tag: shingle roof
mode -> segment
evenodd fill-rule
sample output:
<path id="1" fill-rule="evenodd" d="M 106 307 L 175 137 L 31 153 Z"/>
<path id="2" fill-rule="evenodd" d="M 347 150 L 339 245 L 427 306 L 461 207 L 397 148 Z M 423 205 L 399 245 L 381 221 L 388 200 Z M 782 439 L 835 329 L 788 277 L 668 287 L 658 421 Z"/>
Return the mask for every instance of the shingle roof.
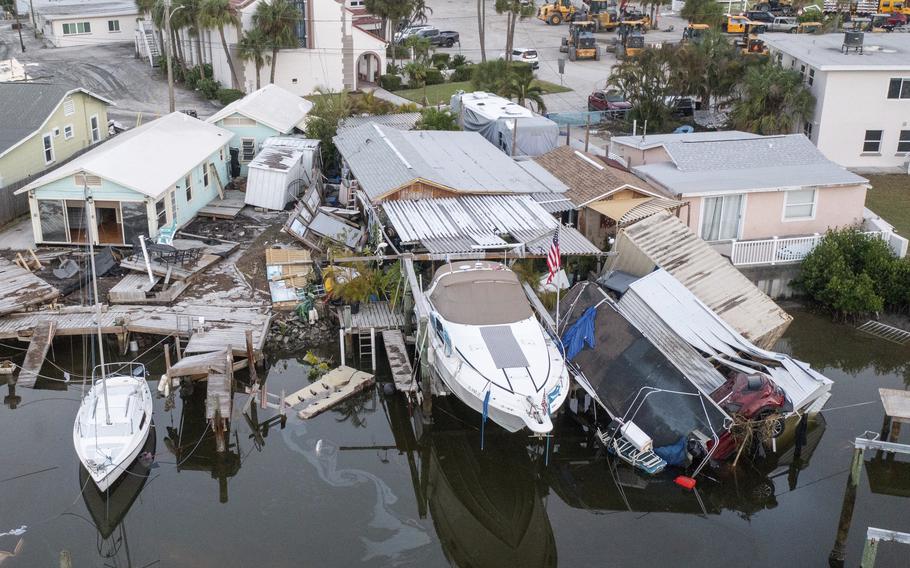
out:
<path id="1" fill-rule="evenodd" d="M 562 183 L 557 187 L 543 182 L 527 171 L 476 132 L 428 131 L 404 131 L 372 123 L 363 126 L 341 130 L 333 139 L 336 146 L 369 198 L 374 199 L 419 179 L 465 194 L 565 192 L 566 188 Z"/>
<path id="2" fill-rule="evenodd" d="M 122 133 L 16 191 L 19 194 L 80 172 L 95 175 L 147 196 L 157 198 L 169 190 L 192 169 L 200 164 L 230 141 L 233 136 L 232 132 L 201 121 L 179 112 L 175 112 Z"/>
<path id="3" fill-rule="evenodd" d="M 0 83 L 0 157 L 24 139 L 29 137 L 39 130 L 65 96 L 73 92 L 81 91 L 111 105 L 111 102 L 85 90 L 68 85 L 19 82 Z"/>
<path id="4" fill-rule="evenodd" d="M 229 104 L 206 121 L 213 124 L 236 113 L 249 118 L 270 127 L 283 134 L 291 133 L 295 127 L 303 128 L 303 123 L 308 113 L 313 108 L 313 103 L 273 84 L 271 84 L 249 94 L 242 98 Z"/>
<path id="5" fill-rule="evenodd" d="M 811 186 L 864 185 L 867 180 L 830 161 L 802 134 L 766 136 L 742 139 L 668 142 L 663 144 L 672 161 L 638 166 L 632 169 L 635 173 L 663 187 L 674 194 L 697 194 L 717 192 L 752 191 Z"/>
<path id="6" fill-rule="evenodd" d="M 582 206 L 605 196 L 609 193 L 628 186 L 647 194 L 657 197 L 666 197 L 670 195 L 664 191 L 656 188 L 632 173 L 609 165 L 593 154 L 585 153 L 568 146 L 561 146 L 532 160 L 569 187 L 565 195 L 577 206 Z"/>

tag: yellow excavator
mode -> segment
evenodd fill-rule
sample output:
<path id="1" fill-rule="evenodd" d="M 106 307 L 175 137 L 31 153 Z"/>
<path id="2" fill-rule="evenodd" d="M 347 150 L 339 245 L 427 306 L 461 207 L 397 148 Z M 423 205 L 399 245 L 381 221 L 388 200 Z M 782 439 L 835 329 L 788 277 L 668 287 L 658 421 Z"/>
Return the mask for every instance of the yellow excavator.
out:
<path id="1" fill-rule="evenodd" d="M 565 21 L 571 22 L 575 19 L 576 9 L 570 0 L 553 0 L 553 3 L 546 3 L 538 7 L 537 18 L 545 22 L 550 25 L 558 25 Z"/>
<path id="2" fill-rule="evenodd" d="M 594 32 L 608 31 L 616 29 L 620 24 L 620 19 L 614 0 L 590 0 L 588 3 L 588 10 L 587 21 L 592 21 L 595 25 Z"/>

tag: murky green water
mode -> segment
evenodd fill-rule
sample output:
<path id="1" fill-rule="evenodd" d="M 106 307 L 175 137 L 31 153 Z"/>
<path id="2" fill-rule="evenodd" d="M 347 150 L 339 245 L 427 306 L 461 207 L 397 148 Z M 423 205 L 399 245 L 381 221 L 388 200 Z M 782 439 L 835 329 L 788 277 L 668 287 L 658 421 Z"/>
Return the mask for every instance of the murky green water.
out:
<path id="1" fill-rule="evenodd" d="M 834 541 L 853 436 L 881 427 L 882 413 L 877 394 L 878 387 L 906 388 L 910 350 L 870 338 L 806 312 L 795 312 L 796 320 L 779 346 L 819 368 L 837 383 L 824 419 L 812 425 L 799 456 L 782 438 L 778 454 L 735 472 L 716 469 L 700 480 L 697 492 L 685 492 L 672 483 L 673 473 L 646 479 L 596 453 L 571 423 L 560 424 L 546 463 L 546 449 L 522 435 L 508 435 L 488 426 L 484 451 L 479 450 L 479 417 L 453 401 L 437 402 L 434 427 L 418 442 L 409 429 L 408 408 L 395 397 L 384 397 L 378 389 L 306 423 L 290 416 L 285 426 L 260 427 L 275 411 L 261 411 L 249 420 L 235 413 L 229 455 L 218 456 L 206 431 L 201 391 L 165 410 L 165 399 L 156 399 L 155 468 L 134 470 L 107 500 L 84 486 L 70 436 L 80 390 L 77 376 L 69 384 L 44 381 L 57 389 L 18 390 L 19 402 L 8 399 L 0 409 L 3 454 L 0 460 L 0 534 L 27 525 L 24 534 L 0 536 L 0 563 L 4 567 L 58 567 L 61 550 L 70 553 L 73 566 L 277 567 L 290 566 L 653 566 L 825 566 Z M 848 565 L 857 565 L 866 526 L 910 531 L 910 474 L 907 467 L 873 463 L 868 455 L 847 547 Z M 293 391 L 306 384 L 307 366 L 293 357 L 274 363 L 267 376 L 270 391 Z M 55 363 L 81 374 L 81 339 L 56 342 Z M 910 566 L 910 549 L 882 544 L 877 566 Z M 159 349 L 146 357 L 156 378 L 163 368 Z M 62 378 L 62 372 L 46 363 L 42 373 Z M 21 362 L 22 352 L 5 351 Z"/>

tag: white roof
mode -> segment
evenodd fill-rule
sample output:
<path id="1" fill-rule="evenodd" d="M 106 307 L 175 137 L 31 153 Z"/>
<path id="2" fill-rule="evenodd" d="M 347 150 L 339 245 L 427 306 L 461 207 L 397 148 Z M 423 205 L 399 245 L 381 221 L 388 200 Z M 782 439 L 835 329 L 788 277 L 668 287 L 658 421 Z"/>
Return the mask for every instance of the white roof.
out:
<path id="1" fill-rule="evenodd" d="M 504 117 L 513 118 L 531 117 L 536 116 L 532 111 L 505 98 L 489 93 L 478 91 L 477 92 L 465 93 L 460 98 L 462 104 L 473 111 L 489 119 L 493 120 Z"/>
<path id="2" fill-rule="evenodd" d="M 762 37 L 770 49 L 785 53 L 820 70 L 827 71 L 887 71 L 910 71 L 910 34 L 902 33 L 865 33 L 864 38 L 863 54 L 852 51 L 845 54 L 842 49 L 844 37 L 843 33 L 821 35 L 809 34 L 767 34 Z"/>
<path id="3" fill-rule="evenodd" d="M 204 122 L 179 112 L 175 112 L 118 135 L 18 190 L 17 194 L 41 187 L 52 182 L 80 172 L 95 175 L 152 198 L 157 198 L 164 194 L 189 172 L 230 141 L 234 134 L 229 131 Z"/>
<path id="4" fill-rule="evenodd" d="M 296 127 L 303 128 L 307 114 L 313 108 L 313 103 L 275 85 L 270 84 L 228 105 L 206 121 L 213 124 L 235 114 L 239 114 L 270 127 L 281 133 L 289 133 Z"/>
<path id="5" fill-rule="evenodd" d="M 728 131 L 714 131 L 683 133 L 657 134 L 630 136 L 616 136 L 611 138 L 611 143 L 615 143 L 643 150 L 678 142 L 726 141 L 760 137 L 759 135 L 740 131 L 732 130 Z"/>
<path id="6" fill-rule="evenodd" d="M 139 10 L 133 1 L 110 1 L 108 2 L 75 2 L 57 3 L 42 5 L 35 4 L 35 11 L 38 15 L 46 20 L 52 20 L 71 19 L 83 17 L 96 17 L 120 15 L 139 15 Z"/>

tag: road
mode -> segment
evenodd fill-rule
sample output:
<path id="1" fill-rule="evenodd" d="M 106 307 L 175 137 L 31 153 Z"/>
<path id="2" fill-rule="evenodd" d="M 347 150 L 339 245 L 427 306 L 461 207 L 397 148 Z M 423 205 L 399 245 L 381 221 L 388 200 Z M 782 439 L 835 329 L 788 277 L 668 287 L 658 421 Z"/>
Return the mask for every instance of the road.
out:
<path id="1" fill-rule="evenodd" d="M 561 78 L 558 69 L 558 59 L 566 56 L 559 52 L 560 40 L 567 34 L 568 24 L 551 26 L 533 16 L 517 22 L 514 43 L 515 47 L 532 48 L 538 51 L 541 61 L 537 76 L 541 79 L 570 87 L 571 92 L 546 95 L 545 101 L 550 112 L 586 111 L 587 95 L 596 88 L 603 87 L 610 73 L 610 69 L 617 61 L 613 54 L 605 52 L 605 46 L 617 36 L 613 33 L 596 34 L 597 40 L 602 49 L 601 61 L 566 61 L 564 74 Z M 441 29 L 459 31 L 461 44 L 449 49 L 439 49 L 440 52 L 461 53 L 472 61 L 480 61 L 480 46 L 475 2 L 466 0 L 427 0 L 427 5 L 433 10 L 428 23 Z M 506 41 L 506 16 L 496 14 L 493 0 L 485 0 L 487 13 L 486 20 L 486 51 L 488 59 L 497 58 L 503 52 Z M 672 25 L 675 31 L 665 32 L 654 30 L 646 34 L 645 43 L 679 42 L 685 22 L 673 13 L 659 16 L 659 29 L 665 29 Z"/>
<path id="2" fill-rule="evenodd" d="M 0 60 L 6 48 L 9 54 L 4 57 L 13 57 L 25 64 L 29 77 L 54 82 L 61 82 L 81 87 L 115 102 L 107 112 L 110 119 L 119 121 L 128 127 L 134 125 L 140 112 L 147 118 L 168 113 L 167 84 L 159 74 L 159 70 L 150 68 L 147 60 L 135 58 L 133 43 L 91 45 L 61 48 L 47 47 L 42 40 L 35 39 L 30 28 L 22 30 L 27 49 L 24 54 L 20 52 L 17 32 L 11 28 L 11 23 L 0 23 Z M 176 109 L 195 109 L 201 119 L 214 113 L 219 107 L 196 94 L 178 85 L 175 89 Z"/>

